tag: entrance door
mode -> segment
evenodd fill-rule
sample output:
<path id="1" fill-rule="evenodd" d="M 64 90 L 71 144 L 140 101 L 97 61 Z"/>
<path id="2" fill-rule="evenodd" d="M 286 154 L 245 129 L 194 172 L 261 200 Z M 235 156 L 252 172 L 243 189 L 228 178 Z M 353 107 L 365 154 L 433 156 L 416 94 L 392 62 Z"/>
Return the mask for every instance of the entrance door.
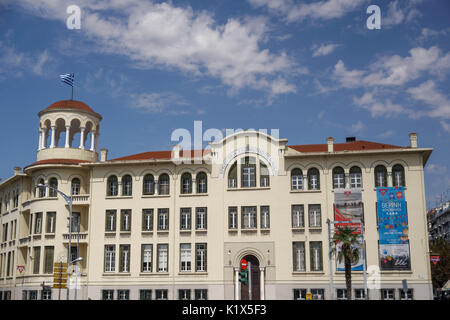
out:
<path id="1" fill-rule="evenodd" d="M 251 255 L 246 255 L 243 259 L 247 260 L 248 265 L 247 269 L 249 272 L 249 281 L 247 285 L 241 283 L 241 300 L 260 300 L 260 276 L 259 261 L 255 256 Z"/>

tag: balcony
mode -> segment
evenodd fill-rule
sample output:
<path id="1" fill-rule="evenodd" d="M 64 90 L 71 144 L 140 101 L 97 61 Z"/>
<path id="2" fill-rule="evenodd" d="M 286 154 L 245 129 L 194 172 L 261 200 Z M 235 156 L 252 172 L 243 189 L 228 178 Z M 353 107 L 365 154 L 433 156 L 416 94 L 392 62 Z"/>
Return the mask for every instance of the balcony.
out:
<path id="1" fill-rule="evenodd" d="M 19 241 L 19 247 L 21 246 L 25 246 L 29 244 L 30 241 L 31 243 L 31 236 L 27 236 L 23 238 L 20 238 Z"/>
<path id="2" fill-rule="evenodd" d="M 71 237 L 71 242 L 74 243 L 79 239 L 79 243 L 87 243 L 88 241 L 88 232 L 79 232 L 81 233 L 76 232 L 72 232 Z M 64 243 L 68 243 L 69 241 L 69 233 L 65 233 L 64 235 L 63 233 L 63 241 Z"/>
<path id="3" fill-rule="evenodd" d="M 90 196 L 88 195 L 73 195 L 72 198 L 72 204 L 75 205 L 88 205 L 90 204 L 89 199 Z"/>

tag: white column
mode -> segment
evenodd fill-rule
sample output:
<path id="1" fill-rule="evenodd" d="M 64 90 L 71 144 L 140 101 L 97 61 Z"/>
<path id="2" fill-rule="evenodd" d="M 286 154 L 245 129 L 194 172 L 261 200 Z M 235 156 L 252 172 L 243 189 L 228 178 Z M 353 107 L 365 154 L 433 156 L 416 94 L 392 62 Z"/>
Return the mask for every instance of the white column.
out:
<path id="1" fill-rule="evenodd" d="M 239 293 L 239 268 L 234 268 L 235 274 L 235 300 L 240 300 Z"/>
<path id="2" fill-rule="evenodd" d="M 264 281 L 265 277 L 264 272 L 265 268 L 264 267 L 260 267 L 260 298 L 261 300 L 265 300 L 265 292 Z"/>
<path id="3" fill-rule="evenodd" d="M 388 172 L 387 174 L 388 182 L 387 180 L 388 186 L 388 187 L 392 187 L 393 185 L 392 172 Z"/>
<path id="4" fill-rule="evenodd" d="M 350 188 L 350 178 L 349 173 L 345 173 L 345 188 L 348 189 Z"/>
<path id="5" fill-rule="evenodd" d="M 155 179 L 154 184 L 155 195 L 158 195 L 159 193 L 159 184 L 157 179 L 156 181 Z"/>
<path id="6" fill-rule="evenodd" d="M 70 147 L 69 143 L 70 129 L 70 125 L 66 125 L 66 131 L 65 144 L 65 148 L 69 148 Z"/>
<path id="7" fill-rule="evenodd" d="M 81 130 L 80 137 L 80 147 L 78 148 L 82 149 L 85 149 L 84 144 L 84 135 L 85 129 L 86 128 L 82 127 L 79 129 Z"/>
<path id="8" fill-rule="evenodd" d="M 38 150 L 41 150 L 42 148 L 42 139 L 43 141 L 42 136 L 42 131 L 44 130 L 40 129 L 39 130 L 39 139 Z"/>
<path id="9" fill-rule="evenodd" d="M 196 185 L 196 179 L 192 179 L 192 192 L 193 194 L 197 193 L 196 190 L 197 192 Z"/>
<path id="10" fill-rule="evenodd" d="M 99 139 L 100 133 L 98 133 L 100 132 L 96 133 L 95 142 L 95 151 L 98 152 L 99 143 Z"/>
<path id="11" fill-rule="evenodd" d="M 90 151 L 95 151 L 95 139 L 96 133 L 95 131 L 91 131 L 91 144 Z"/>
<path id="12" fill-rule="evenodd" d="M 118 183 L 118 196 L 122 196 L 122 183 L 120 180 Z"/>
<path id="13" fill-rule="evenodd" d="M 308 183 L 307 174 L 303 173 L 303 190 L 308 190 Z"/>
<path id="14" fill-rule="evenodd" d="M 51 143 L 50 148 L 54 148 L 55 146 L 55 134 L 56 126 L 51 126 Z"/>

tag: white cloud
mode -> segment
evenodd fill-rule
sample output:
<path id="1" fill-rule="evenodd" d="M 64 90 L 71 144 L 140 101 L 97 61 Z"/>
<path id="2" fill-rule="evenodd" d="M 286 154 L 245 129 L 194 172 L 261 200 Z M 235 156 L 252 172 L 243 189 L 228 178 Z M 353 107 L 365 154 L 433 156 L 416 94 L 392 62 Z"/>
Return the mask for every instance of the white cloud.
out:
<path id="1" fill-rule="evenodd" d="M 337 44 L 329 43 L 331 44 L 322 44 L 319 46 L 317 45 L 313 45 L 311 49 L 313 52 L 312 56 L 314 57 L 323 56 L 330 54 L 337 48 L 341 45 Z"/>
<path id="2" fill-rule="evenodd" d="M 292 0 L 248 0 L 252 6 L 259 8 L 260 7 L 265 7 L 268 11 L 281 16 L 288 22 L 301 21 L 306 19 L 319 20 L 327 20 L 339 18 L 356 9 L 366 2 L 365 0 L 326 0 L 307 3 L 303 2 L 299 3 Z"/>
<path id="3" fill-rule="evenodd" d="M 354 134 L 356 134 L 361 133 L 365 128 L 365 126 L 360 120 L 356 123 L 351 125 L 351 127 L 349 129 L 350 132 Z"/>
<path id="4" fill-rule="evenodd" d="M 154 113 L 159 113 L 167 111 L 170 114 L 186 114 L 191 112 L 185 108 L 192 105 L 182 97 L 177 94 L 170 92 L 163 92 L 161 93 L 148 93 L 132 94 L 131 97 L 133 101 L 133 107 L 147 112 Z M 179 106 L 184 107 L 180 110 L 175 110 L 174 107 Z M 166 110 L 169 108 L 170 106 L 170 110 Z"/>
<path id="5" fill-rule="evenodd" d="M 447 166 L 436 164 L 431 163 L 426 167 L 426 171 L 431 174 L 441 175 L 446 173 L 448 170 Z"/>
<path id="6" fill-rule="evenodd" d="M 297 64 L 283 52 L 275 53 L 261 46 L 265 40 L 267 28 L 263 18 L 229 19 L 225 24 L 218 24 L 210 13 L 203 11 L 196 12 L 190 7 L 176 7 L 170 2 L 157 3 L 132 0 L 123 1 L 115 0 L 83 0 L 79 5 L 82 10 L 81 31 L 85 33 L 99 51 L 127 56 L 138 68 L 169 68 L 195 75 L 203 75 L 215 77 L 234 90 L 248 87 L 267 91 L 271 96 L 293 92 L 295 85 L 289 82 L 288 77 Z M 70 2 L 61 0 L 20 0 L 19 3 L 30 12 L 49 19 L 58 19 L 65 23 L 67 15 L 63 9 Z"/>
<path id="7" fill-rule="evenodd" d="M 420 86 L 408 89 L 408 91 L 414 99 L 427 103 L 432 109 L 425 111 L 429 117 L 445 119 L 450 119 L 450 99 L 436 89 L 435 82 L 432 80 L 428 80 L 420 85 Z"/>
<path id="8" fill-rule="evenodd" d="M 366 93 L 359 98 L 354 96 L 353 100 L 354 104 L 361 108 L 362 108 L 370 112 L 371 116 L 374 118 L 378 117 L 382 117 L 389 118 L 398 116 L 400 114 L 409 114 L 410 112 L 406 109 L 400 105 L 392 103 L 390 99 L 386 99 L 386 101 L 382 102 L 374 98 L 374 95 L 371 93 Z"/>
<path id="9" fill-rule="evenodd" d="M 382 17 L 382 27 L 390 28 L 394 26 L 399 25 L 403 23 L 409 23 L 415 18 L 421 15 L 420 11 L 419 11 L 413 7 L 423 1 L 402 1 L 396 0 L 389 3 L 387 11 L 385 17 Z"/>
<path id="10" fill-rule="evenodd" d="M 385 131 L 378 135 L 377 137 L 382 138 L 388 138 L 394 135 L 395 132 L 392 130 L 388 130 L 386 131 Z"/>

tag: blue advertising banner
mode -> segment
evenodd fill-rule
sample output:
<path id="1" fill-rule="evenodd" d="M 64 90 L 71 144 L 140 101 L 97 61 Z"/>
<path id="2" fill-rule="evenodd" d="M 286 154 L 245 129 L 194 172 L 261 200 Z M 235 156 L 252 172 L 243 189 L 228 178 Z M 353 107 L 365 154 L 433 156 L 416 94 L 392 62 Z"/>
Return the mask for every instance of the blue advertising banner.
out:
<path id="1" fill-rule="evenodd" d="M 410 270 L 410 258 L 408 234 L 408 223 L 405 196 L 403 187 L 389 187 L 387 188 L 377 188 L 377 212 L 379 239 L 379 244 L 380 270 Z"/>

